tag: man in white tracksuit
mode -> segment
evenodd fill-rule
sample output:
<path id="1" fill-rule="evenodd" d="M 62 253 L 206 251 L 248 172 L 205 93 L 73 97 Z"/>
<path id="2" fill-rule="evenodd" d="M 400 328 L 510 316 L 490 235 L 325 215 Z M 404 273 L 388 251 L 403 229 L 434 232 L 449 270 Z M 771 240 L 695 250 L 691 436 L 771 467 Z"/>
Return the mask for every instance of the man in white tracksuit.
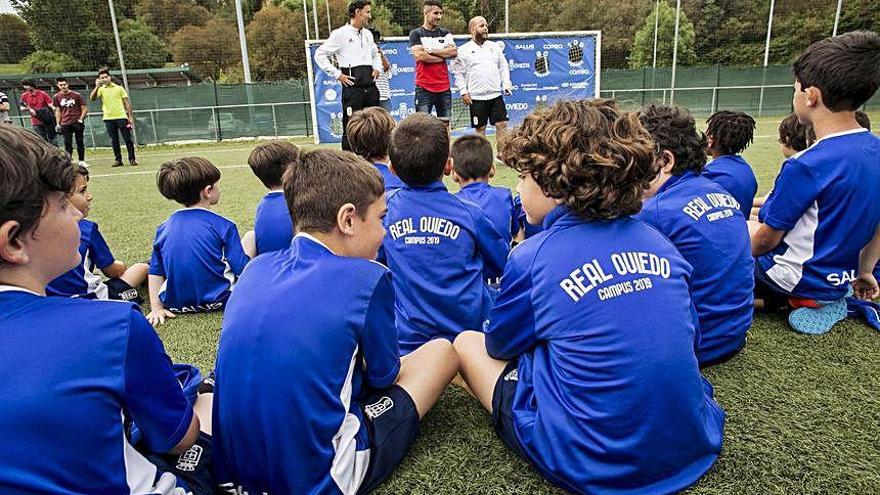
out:
<path id="1" fill-rule="evenodd" d="M 507 124 L 508 118 L 503 96 L 512 94 L 512 86 L 510 80 L 509 67 L 501 44 L 488 40 L 488 23 L 484 17 L 478 16 L 470 20 L 468 25 L 472 40 L 458 48 L 458 56 L 452 65 L 456 85 L 462 96 L 463 103 L 469 106 L 472 127 L 481 135 L 485 135 L 487 121 L 496 127 L 496 144 L 500 150 Z"/>

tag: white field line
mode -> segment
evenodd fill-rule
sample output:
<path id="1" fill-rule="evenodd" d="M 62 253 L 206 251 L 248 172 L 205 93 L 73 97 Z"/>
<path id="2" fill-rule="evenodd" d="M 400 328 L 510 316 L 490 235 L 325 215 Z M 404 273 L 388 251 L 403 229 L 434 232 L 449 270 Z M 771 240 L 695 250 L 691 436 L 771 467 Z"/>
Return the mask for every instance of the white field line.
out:
<path id="1" fill-rule="evenodd" d="M 145 171 L 129 172 L 118 173 L 104 174 L 90 174 L 89 179 L 95 178 L 116 177 L 127 176 L 150 175 L 155 175 L 158 170 L 143 170 Z M 232 169 L 245 168 L 249 165 L 231 165 L 229 166 L 218 166 L 217 168 L 222 170 L 225 169 Z"/>

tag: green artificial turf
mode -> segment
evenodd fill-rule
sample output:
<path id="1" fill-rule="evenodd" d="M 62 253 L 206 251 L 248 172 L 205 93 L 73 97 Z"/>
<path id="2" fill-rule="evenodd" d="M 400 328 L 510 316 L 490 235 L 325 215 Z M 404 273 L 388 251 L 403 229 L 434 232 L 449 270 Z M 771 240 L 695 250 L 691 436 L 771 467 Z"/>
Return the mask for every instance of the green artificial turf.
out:
<path id="1" fill-rule="evenodd" d="M 705 371 L 715 388 L 717 400 L 728 413 L 723 452 L 716 466 L 689 491 L 700 494 L 880 494 L 880 333 L 850 320 L 838 325 L 826 336 L 813 337 L 795 334 L 779 316 L 756 315 L 745 350 L 730 362 Z M 234 220 L 242 233 L 252 228 L 254 209 L 265 190 L 245 165 L 253 141 L 214 144 L 139 149 L 139 167 L 109 168 L 112 158 L 107 151 L 88 150 L 87 159 L 91 164 L 92 219 L 98 222 L 116 257 L 130 262 L 148 259 L 154 230 L 178 206 L 162 198 L 155 186 L 155 171 L 162 162 L 176 156 L 203 155 L 222 169 L 221 200 L 215 211 Z M 422 435 L 396 474 L 378 492 L 385 494 L 493 494 L 560 493 L 507 450 L 493 433 L 487 416 L 477 402 L 458 389 L 449 388 L 422 424 Z M 174 361 L 194 363 L 206 370 L 212 369 L 221 325 L 221 313 L 179 316 L 157 329 Z M 769 189 L 782 161 L 776 141 L 777 118 L 760 120 L 756 140 L 744 155 L 754 168 L 763 194 Z M 495 183 L 513 188 L 517 177 L 512 170 L 500 166 Z"/>

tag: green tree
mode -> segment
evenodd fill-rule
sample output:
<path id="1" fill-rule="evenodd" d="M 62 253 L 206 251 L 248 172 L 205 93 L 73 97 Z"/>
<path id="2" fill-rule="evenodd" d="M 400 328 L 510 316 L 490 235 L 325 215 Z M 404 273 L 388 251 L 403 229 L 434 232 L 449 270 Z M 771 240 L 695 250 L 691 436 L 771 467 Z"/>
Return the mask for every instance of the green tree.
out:
<path id="1" fill-rule="evenodd" d="M 163 67 L 168 58 L 168 51 L 164 42 L 152 32 L 147 24 L 138 20 L 125 19 L 119 24 L 120 38 L 127 69 L 137 69 Z M 115 52 L 111 58 L 114 66 L 119 66 Z"/>
<path id="2" fill-rule="evenodd" d="M 55 0 L 12 0 L 12 4 L 16 11 L 30 27 L 31 39 L 36 49 L 63 54 L 80 61 L 80 68 L 95 68 L 107 64 L 114 49 L 114 42 L 107 4 L 96 0 L 84 0 L 65 3 L 62 9 Z"/>
<path id="3" fill-rule="evenodd" d="M 657 33 L 657 65 L 663 67 L 672 66 L 675 32 L 675 9 L 664 0 L 658 3 L 659 14 Z M 646 18 L 641 28 L 636 32 L 632 51 L 629 60 L 630 68 L 641 68 L 653 65 L 655 13 L 651 12 Z M 685 13 L 681 12 L 679 23 L 679 38 L 677 50 L 677 63 L 684 66 L 693 64 L 696 60 L 696 54 L 694 49 L 695 33 L 694 26 Z"/>
<path id="4" fill-rule="evenodd" d="M 304 26 L 301 12 L 294 12 L 287 8 L 275 6 L 268 2 L 254 17 L 246 29 L 246 34 L 251 66 L 254 77 L 259 80 L 285 80 L 303 76 L 306 62 L 304 46 Z"/>
<path id="5" fill-rule="evenodd" d="M 76 70 L 80 68 L 80 62 L 65 54 L 44 50 L 40 50 L 32 53 L 20 61 L 27 69 L 31 73 L 53 73 L 71 71 Z"/>
<path id="6" fill-rule="evenodd" d="M 33 51 L 33 47 L 29 39 L 29 31 L 27 23 L 17 16 L 13 14 L 0 14 L 0 33 L 3 33 L 2 40 L 0 44 L 0 63 L 16 63 Z"/>
<path id="7" fill-rule="evenodd" d="M 172 35 L 169 46 L 175 63 L 188 63 L 199 72 L 216 80 L 223 73 L 229 73 L 232 68 L 241 63 L 241 56 L 239 50 L 237 28 L 233 22 L 217 17 L 213 17 L 203 26 L 185 26 L 177 32 Z"/>
<path id="8" fill-rule="evenodd" d="M 155 34 L 167 40 L 171 35 L 187 25 L 203 26 L 211 17 L 211 11 L 191 0 L 140 0 L 136 6 L 135 11 L 138 18 L 149 26 Z"/>

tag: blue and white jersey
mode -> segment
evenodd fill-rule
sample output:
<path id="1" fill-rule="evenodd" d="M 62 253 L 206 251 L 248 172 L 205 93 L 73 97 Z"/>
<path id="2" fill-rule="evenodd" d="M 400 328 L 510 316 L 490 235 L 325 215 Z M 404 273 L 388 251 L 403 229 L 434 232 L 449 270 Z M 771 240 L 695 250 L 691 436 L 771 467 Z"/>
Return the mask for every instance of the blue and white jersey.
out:
<path id="1" fill-rule="evenodd" d="M 484 182 L 475 182 L 462 187 L 456 195 L 463 199 L 479 206 L 509 245 L 512 239 L 519 229 L 518 222 L 516 221 L 517 209 L 509 188 L 494 186 Z"/>
<path id="2" fill-rule="evenodd" d="M 403 181 L 398 176 L 394 174 L 386 164 L 377 162 L 373 164 L 381 174 L 386 192 L 389 192 L 393 190 L 404 186 Z"/>
<path id="3" fill-rule="evenodd" d="M 209 210 L 201 208 L 188 208 L 176 211 L 157 229 L 149 271 L 151 275 L 164 276 L 166 280 L 160 292 L 160 297 L 167 310 L 178 312 L 190 312 L 220 309 L 228 298 L 237 276 L 241 274 L 249 259 L 243 250 L 236 226 L 233 222 Z"/>
<path id="4" fill-rule="evenodd" d="M 748 217 L 758 188 L 757 180 L 751 167 L 740 155 L 723 155 L 713 160 L 707 164 L 702 174 L 705 177 L 716 182 L 729 192 L 739 203 L 744 216 Z"/>
<path id="5" fill-rule="evenodd" d="M 269 252 L 289 248 L 293 235 L 293 225 L 283 190 L 268 192 L 257 206 L 254 225 L 256 248 L 257 255 Z"/>
<path id="6" fill-rule="evenodd" d="M 509 249 L 508 245 L 478 206 L 450 194 L 442 182 L 438 181 L 422 187 L 405 186 L 387 195 L 388 212 L 384 222 L 388 231 L 383 243 L 384 258 L 393 273 L 396 319 L 401 352 L 408 354 L 429 340 L 440 337 L 452 340 L 463 330 L 480 329 L 492 305 L 492 298 L 483 276 L 484 269 L 494 273 L 502 272 Z"/>
<path id="7" fill-rule="evenodd" d="M 747 225 L 739 204 L 726 190 L 716 183 L 690 172 L 671 177 L 657 192 L 655 196 L 646 201 L 637 217 L 655 227 L 670 240 L 693 269 L 691 284 L 691 296 L 699 319 L 697 357 L 700 363 L 715 361 L 736 352 L 745 344 L 746 333 L 751 324 L 753 312 L 754 267 Z"/>
<path id="8" fill-rule="evenodd" d="M 501 290 L 485 330 L 487 352 L 496 359 L 518 361 L 518 382 L 512 407 L 517 439 L 525 454 L 544 476 L 572 492 L 593 494 L 672 493 L 689 486 L 711 467 L 721 449 L 724 412 L 713 400 L 711 386 L 701 376 L 693 349 L 696 329 L 689 294 L 691 267 L 660 232 L 631 217 L 587 222 L 560 205 L 544 220 L 545 231 L 513 249 L 504 273 Z"/>
<path id="9" fill-rule="evenodd" d="M 109 290 L 99 275 L 94 273 L 94 269 L 104 269 L 111 265 L 115 259 L 99 230 L 97 224 L 87 219 L 80 219 L 79 226 L 81 234 L 79 251 L 82 259 L 82 264 L 74 268 L 50 282 L 46 289 L 47 296 L 82 297 L 93 299 L 107 300 L 109 296 Z"/>
<path id="10" fill-rule="evenodd" d="M 393 291 L 390 273 L 382 264 L 362 259 L 337 256 L 315 238 L 301 233 L 295 237 L 290 248 L 257 257 L 245 271 L 226 307 L 217 358 L 213 418 L 213 437 L 215 480 L 224 488 L 276 495 L 305 493 L 324 494 L 355 494 L 363 480 L 370 461 L 369 437 L 359 402 L 369 388 L 380 389 L 394 385 L 400 368 L 393 310 Z"/>
<path id="11" fill-rule="evenodd" d="M 0 492 L 5 495 L 66 494 L 112 495 L 154 493 L 151 489 L 157 474 L 156 467 L 130 445 L 124 434 L 123 415 L 136 422 L 149 449 L 157 453 L 168 452 L 183 439 L 192 420 L 193 412 L 172 369 L 171 362 L 154 330 L 142 315 L 129 303 L 46 297 L 15 287 L 0 286 L 0 425 Z"/>
<path id="12" fill-rule="evenodd" d="M 759 220 L 767 226 L 787 232 L 778 246 L 758 259 L 759 266 L 776 285 L 798 297 L 827 301 L 843 298 L 851 282 L 857 275 L 859 252 L 872 237 L 880 217 L 880 197 L 877 193 L 877 186 L 880 182 L 880 139 L 863 128 L 825 136 L 807 149 L 787 159 L 778 176 L 773 189 L 759 213 Z"/>
<path id="13" fill-rule="evenodd" d="M 524 238 L 528 239 L 539 233 L 543 230 L 543 225 L 533 225 L 527 222 L 525 210 L 523 208 L 521 198 L 518 194 L 514 199 L 515 216 L 517 220 L 518 227 L 524 229 Z"/>

